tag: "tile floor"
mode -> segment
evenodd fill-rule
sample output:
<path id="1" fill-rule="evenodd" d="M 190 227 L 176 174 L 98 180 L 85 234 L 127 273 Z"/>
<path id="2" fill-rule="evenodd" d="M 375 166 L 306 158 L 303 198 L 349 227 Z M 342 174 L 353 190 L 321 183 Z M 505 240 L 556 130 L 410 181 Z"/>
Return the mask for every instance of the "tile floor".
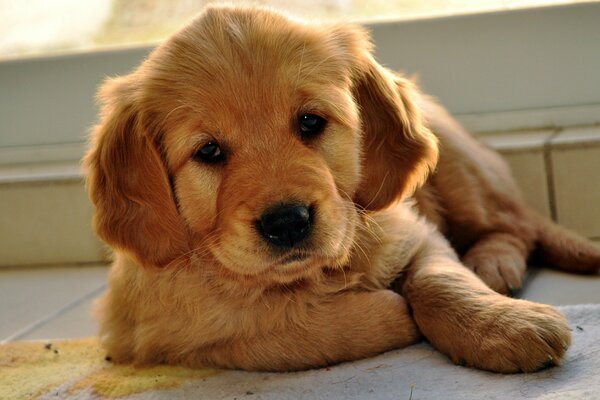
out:
<path id="1" fill-rule="evenodd" d="M 91 316 L 91 307 L 94 298 L 98 297 L 105 287 L 108 269 L 107 265 L 87 265 L 75 267 L 22 268 L 7 270 L 0 269 L 0 341 L 31 340 L 83 337 L 95 335 L 97 331 L 97 325 Z M 545 269 L 530 269 L 528 278 L 520 296 L 527 299 L 557 305 L 588 303 L 600 303 L 600 276 L 581 276 Z"/>
<path id="2" fill-rule="evenodd" d="M 106 285 L 108 265 L 86 265 L 74 267 L 53 267 L 19 268 L 4 270 L 0 269 L 0 341 L 82 337 L 94 335 L 97 329 L 90 312 L 92 300 L 101 294 Z"/>

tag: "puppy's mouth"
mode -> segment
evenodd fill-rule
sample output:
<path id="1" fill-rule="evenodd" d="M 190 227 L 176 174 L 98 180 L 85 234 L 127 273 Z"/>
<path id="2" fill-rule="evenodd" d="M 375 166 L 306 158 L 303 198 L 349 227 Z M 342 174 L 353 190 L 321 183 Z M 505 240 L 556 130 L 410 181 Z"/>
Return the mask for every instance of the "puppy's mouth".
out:
<path id="1" fill-rule="evenodd" d="M 300 269 L 304 269 L 308 268 L 316 262 L 323 259 L 324 255 L 320 255 L 313 252 L 305 251 L 293 251 L 276 258 L 274 258 L 270 264 L 268 269 L 278 269 L 283 270 Z"/>
<path id="2" fill-rule="evenodd" d="M 311 255 L 307 253 L 301 252 L 297 252 L 287 255 L 280 259 L 275 262 L 277 264 L 284 266 L 291 263 L 300 262 L 308 259 Z"/>
<path id="3" fill-rule="evenodd" d="M 347 258 L 347 255 L 343 254 L 338 254 L 334 256 L 330 256 L 317 252 L 296 251 L 277 258 L 271 262 L 267 270 L 278 270 L 287 273 L 311 270 L 315 268 L 321 268 L 333 264 L 338 264 Z"/>

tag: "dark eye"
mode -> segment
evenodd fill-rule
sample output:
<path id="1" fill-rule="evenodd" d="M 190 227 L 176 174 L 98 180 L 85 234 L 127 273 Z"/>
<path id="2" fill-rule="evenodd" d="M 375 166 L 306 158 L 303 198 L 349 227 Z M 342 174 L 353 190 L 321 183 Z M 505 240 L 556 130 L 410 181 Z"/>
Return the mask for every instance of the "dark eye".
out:
<path id="1" fill-rule="evenodd" d="M 299 119 L 299 127 L 301 135 L 305 138 L 310 138 L 319 134 L 322 133 L 327 123 L 327 121 L 322 117 L 318 115 L 312 114 L 302 114 Z"/>
<path id="2" fill-rule="evenodd" d="M 209 141 L 201 148 L 195 153 L 194 157 L 195 159 L 205 163 L 216 163 L 220 162 L 224 160 L 224 155 L 218 143 L 213 141 Z"/>

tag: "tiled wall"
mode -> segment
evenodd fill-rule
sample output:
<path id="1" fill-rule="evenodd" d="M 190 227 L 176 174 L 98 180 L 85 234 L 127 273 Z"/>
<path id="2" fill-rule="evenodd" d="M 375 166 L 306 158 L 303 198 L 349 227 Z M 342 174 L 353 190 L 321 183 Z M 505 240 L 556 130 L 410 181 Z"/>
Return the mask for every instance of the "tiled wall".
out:
<path id="1" fill-rule="evenodd" d="M 0 169 L 0 266 L 94 262 L 107 260 L 106 249 L 96 237 L 91 228 L 92 207 L 86 193 L 76 162 L 65 165 L 39 166 L 35 168 L 18 168 Z M 544 215 L 555 218 L 562 224 L 596 240 L 600 239 L 600 127 L 485 134 L 481 139 L 499 151 L 509 163 L 528 203 Z"/>
<path id="2" fill-rule="evenodd" d="M 522 190 L 525 198 L 530 205 L 545 215 L 553 218 L 563 225 L 596 240 L 600 239 L 600 126 L 592 127 L 572 128 L 561 130 L 545 130 L 486 135 L 481 137 L 482 140 L 500 152 L 508 162 L 518 183 Z"/>
<path id="3" fill-rule="evenodd" d="M 42 171 L 33 171 L 25 169 L 0 170 L 0 237 L 0 266 L 8 266 L 48 264 L 72 264 L 102 261 L 106 259 L 106 251 L 91 229 L 92 206 L 89 200 L 82 180 L 78 173 L 78 167 L 76 163 L 72 168 L 77 172 L 66 174 L 64 168 L 42 167 Z"/>
<path id="4" fill-rule="evenodd" d="M 600 127 L 565 130 L 552 139 L 550 157 L 554 182 L 556 218 L 560 223 L 594 239 L 600 239 Z"/>

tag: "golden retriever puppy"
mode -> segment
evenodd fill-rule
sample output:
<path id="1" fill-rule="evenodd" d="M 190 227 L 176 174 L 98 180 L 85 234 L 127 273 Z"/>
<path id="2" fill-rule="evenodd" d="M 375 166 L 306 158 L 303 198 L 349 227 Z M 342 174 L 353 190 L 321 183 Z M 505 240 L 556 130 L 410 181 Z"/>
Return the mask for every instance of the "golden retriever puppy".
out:
<path id="1" fill-rule="evenodd" d="M 570 342 L 570 328 L 564 317 L 552 307 L 502 296 L 492 289 L 505 290 L 520 285 L 526 260 L 535 247 L 550 264 L 595 272 L 600 264 L 600 252 L 582 239 L 533 214 L 522 203 L 505 164 L 495 154 L 476 143 L 443 110 L 406 79 L 382 67 L 373 58 L 367 32 L 356 26 L 316 26 L 295 22 L 270 10 L 213 6 L 157 48 L 133 74 L 106 82 L 99 95 L 104 109 L 85 160 L 91 197 L 96 207 L 95 229 L 116 252 L 108 289 L 100 304 L 101 340 L 111 359 L 118 363 L 160 363 L 280 371 L 304 369 L 357 359 L 414 343 L 423 336 L 455 362 L 498 372 L 533 371 L 561 361 Z M 411 201 L 411 196 L 437 166 L 439 141 L 442 145 L 437 171 Z M 450 235 L 458 254 L 440 232 Z"/>

